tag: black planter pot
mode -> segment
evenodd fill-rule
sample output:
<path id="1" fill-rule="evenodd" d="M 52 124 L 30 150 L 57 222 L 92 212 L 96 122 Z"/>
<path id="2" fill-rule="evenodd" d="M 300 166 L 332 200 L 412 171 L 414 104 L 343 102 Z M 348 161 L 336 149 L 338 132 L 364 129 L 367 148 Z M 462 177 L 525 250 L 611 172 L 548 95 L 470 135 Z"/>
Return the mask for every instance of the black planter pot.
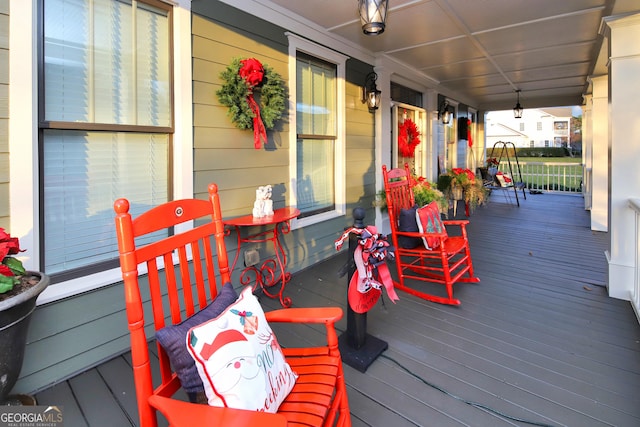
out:
<path id="1" fill-rule="evenodd" d="M 39 283 L 26 291 L 4 301 L 0 302 L 0 405 L 4 402 L 18 379 L 22 367 L 27 334 L 30 318 L 36 307 L 36 300 L 39 295 L 49 284 L 49 276 L 38 272 L 27 272 L 26 274 L 40 277 Z"/>

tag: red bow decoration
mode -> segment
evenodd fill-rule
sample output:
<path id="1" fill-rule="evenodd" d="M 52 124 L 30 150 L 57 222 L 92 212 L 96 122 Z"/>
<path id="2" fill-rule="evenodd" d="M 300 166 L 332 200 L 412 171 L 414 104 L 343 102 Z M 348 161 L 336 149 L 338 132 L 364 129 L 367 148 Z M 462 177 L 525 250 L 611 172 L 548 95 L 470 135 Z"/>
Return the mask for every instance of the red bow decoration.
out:
<path id="1" fill-rule="evenodd" d="M 241 67 L 238 73 L 247 83 L 250 89 L 247 100 L 251 109 L 254 114 L 253 122 L 254 136 L 254 147 L 258 150 L 261 146 L 261 138 L 266 144 L 267 140 L 266 130 L 261 118 L 259 106 L 254 97 L 253 93 L 253 89 L 261 84 L 263 80 L 265 71 L 261 63 L 256 58 L 249 58 L 240 61 Z"/>
<path id="2" fill-rule="evenodd" d="M 394 253 L 390 250 L 390 246 L 383 235 L 377 233 L 375 226 L 368 226 L 363 229 L 352 227 L 346 230 L 334 243 L 336 250 L 340 250 L 344 242 L 352 232 L 359 235 L 358 245 L 354 251 L 354 261 L 357 269 L 350 281 L 348 292 L 348 302 L 353 311 L 357 313 L 364 313 L 370 310 L 377 301 L 384 287 L 391 301 L 395 303 L 399 299 L 395 291 L 392 278 L 385 261 L 386 256 L 393 257 Z"/>

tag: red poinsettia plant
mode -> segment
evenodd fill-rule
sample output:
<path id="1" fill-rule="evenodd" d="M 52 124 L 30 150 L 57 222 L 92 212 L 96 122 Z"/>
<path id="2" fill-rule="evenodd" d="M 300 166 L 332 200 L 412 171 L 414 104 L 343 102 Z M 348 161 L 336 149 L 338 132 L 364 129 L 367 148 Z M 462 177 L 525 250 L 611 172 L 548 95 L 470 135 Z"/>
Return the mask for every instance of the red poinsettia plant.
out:
<path id="1" fill-rule="evenodd" d="M 15 284 L 19 283 L 19 277 L 25 273 L 25 269 L 21 261 L 12 256 L 25 251 L 20 248 L 18 238 L 12 237 L 7 233 L 4 228 L 0 228 L 0 293 L 4 293 L 11 290 Z"/>
<path id="2" fill-rule="evenodd" d="M 470 183 L 474 183 L 476 178 L 475 174 L 469 169 L 457 168 L 452 168 L 451 172 L 453 177 L 459 184 L 464 185 L 468 182 Z"/>

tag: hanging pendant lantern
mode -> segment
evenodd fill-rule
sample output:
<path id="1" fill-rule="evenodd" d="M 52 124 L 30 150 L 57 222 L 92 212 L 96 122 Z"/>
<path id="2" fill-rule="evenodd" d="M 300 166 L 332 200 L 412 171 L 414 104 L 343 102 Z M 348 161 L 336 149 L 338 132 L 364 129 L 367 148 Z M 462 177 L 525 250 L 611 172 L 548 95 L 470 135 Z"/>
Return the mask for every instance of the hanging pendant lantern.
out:
<path id="1" fill-rule="evenodd" d="M 520 90 L 516 90 L 517 96 L 517 102 L 513 110 L 515 118 L 518 119 L 522 118 L 523 110 L 523 109 L 520 103 L 519 98 Z"/>
<path id="2" fill-rule="evenodd" d="M 369 35 L 375 35 L 382 34 L 385 29 L 386 16 L 388 8 L 388 0 L 358 0 L 360 17 L 364 34 Z"/>

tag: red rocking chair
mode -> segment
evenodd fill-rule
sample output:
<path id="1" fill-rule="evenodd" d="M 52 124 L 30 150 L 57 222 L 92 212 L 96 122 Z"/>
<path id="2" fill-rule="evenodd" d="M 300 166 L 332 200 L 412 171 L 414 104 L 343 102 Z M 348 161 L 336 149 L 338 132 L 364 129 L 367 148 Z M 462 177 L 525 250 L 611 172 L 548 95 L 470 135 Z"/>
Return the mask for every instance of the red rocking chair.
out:
<path id="1" fill-rule="evenodd" d="M 453 297 L 453 285 L 457 282 L 477 282 L 481 281 L 474 274 L 467 236 L 466 227 L 468 220 L 441 220 L 439 211 L 436 201 L 425 207 L 416 207 L 411 186 L 411 176 L 408 164 L 403 169 L 397 168 L 389 170 L 383 164 L 383 177 L 392 236 L 392 241 L 395 248 L 395 261 L 397 268 L 398 282 L 394 281 L 394 287 L 418 297 L 441 304 L 460 305 L 460 301 Z M 417 290 L 409 286 L 408 279 L 445 284 L 447 297 L 435 295 Z M 447 227 L 459 226 L 460 235 L 448 236 Z"/>
<path id="2" fill-rule="evenodd" d="M 157 343 L 160 375 L 152 377 L 152 365 L 148 341 L 162 328 L 171 325 L 181 327 L 186 319 L 190 320 L 211 308 L 217 299 L 234 287 L 225 284 L 231 280 L 217 185 L 209 184 L 209 200 L 190 199 L 171 201 L 151 209 L 133 219 L 129 212 L 130 204 L 125 198 L 114 202 L 116 231 L 123 279 L 126 310 L 131 339 L 131 353 L 140 427 L 157 427 L 157 410 L 167 419 L 171 427 L 224 426 L 284 426 L 289 425 L 322 426 L 351 426 L 351 421 L 335 324 L 343 315 L 340 307 L 314 308 L 291 308 L 265 312 L 267 323 L 312 323 L 326 326 L 326 344 L 315 347 L 283 348 L 284 358 L 298 378 L 276 413 L 270 413 L 220 407 L 186 401 L 186 396 L 179 398 L 173 395 L 183 387 L 167 350 Z M 195 221 L 195 227 L 183 231 L 178 224 Z M 177 345 L 184 348 L 186 335 L 178 335 Z M 234 290 L 230 305 L 236 296 Z"/>

